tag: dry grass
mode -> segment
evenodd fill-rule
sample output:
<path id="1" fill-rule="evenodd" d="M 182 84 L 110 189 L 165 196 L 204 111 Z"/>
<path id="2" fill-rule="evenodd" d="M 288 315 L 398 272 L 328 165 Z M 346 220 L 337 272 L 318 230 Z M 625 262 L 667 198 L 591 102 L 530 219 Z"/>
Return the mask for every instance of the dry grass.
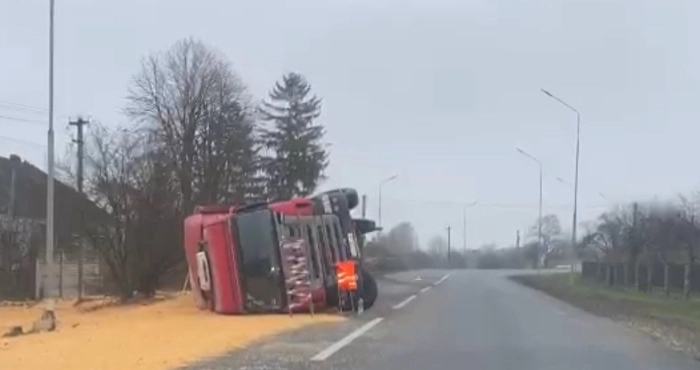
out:
<path id="1" fill-rule="evenodd" d="M 109 299 L 90 300 L 77 306 L 70 302 L 58 302 L 56 312 L 59 323 L 56 332 L 29 335 L 12 338 L 0 338 L 0 362 L 2 369 L 24 370 L 35 369 L 66 369 L 77 370 L 98 369 L 102 370 L 145 369 L 151 370 L 168 369 L 244 346 L 260 338 L 315 323 L 343 320 L 337 316 L 320 314 L 313 317 L 309 315 L 296 315 L 291 318 L 287 315 L 241 316 L 225 316 L 197 310 L 191 296 L 161 296 L 154 300 L 124 305 Z M 44 308 L 41 304 L 27 307 L 0 307 L 0 331 L 5 332 L 10 326 L 21 325 L 27 330 Z"/>

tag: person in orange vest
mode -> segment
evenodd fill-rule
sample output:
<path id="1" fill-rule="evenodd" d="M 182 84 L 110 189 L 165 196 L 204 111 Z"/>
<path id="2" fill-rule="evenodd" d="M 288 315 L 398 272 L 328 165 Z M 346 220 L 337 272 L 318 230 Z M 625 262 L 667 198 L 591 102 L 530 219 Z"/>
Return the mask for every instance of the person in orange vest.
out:
<path id="1" fill-rule="evenodd" d="M 339 289 L 346 291 L 353 291 L 357 290 L 357 277 L 355 273 L 355 265 L 354 261 L 343 261 L 337 263 L 337 278 Z"/>

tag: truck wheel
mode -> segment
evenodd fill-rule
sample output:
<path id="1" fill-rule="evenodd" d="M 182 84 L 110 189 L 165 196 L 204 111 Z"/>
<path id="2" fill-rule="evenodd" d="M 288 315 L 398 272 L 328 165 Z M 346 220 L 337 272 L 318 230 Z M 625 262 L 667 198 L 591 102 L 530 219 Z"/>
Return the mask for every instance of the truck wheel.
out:
<path id="1" fill-rule="evenodd" d="M 340 305 L 338 293 L 337 288 L 337 284 L 332 287 L 326 289 L 327 307 L 335 307 L 343 311 L 351 311 L 357 304 L 357 299 L 352 303 L 348 298 L 347 293 L 343 292 L 341 293 L 344 297 L 343 303 L 344 304 Z"/>
<path id="2" fill-rule="evenodd" d="M 363 269 L 361 278 L 362 280 L 361 284 L 362 288 L 361 296 L 364 304 L 364 309 L 369 309 L 374 305 L 378 294 L 378 290 L 376 281 L 370 273 Z M 355 307 L 356 309 L 359 299 L 359 295 L 353 293 L 353 303 L 346 299 L 344 303 L 343 307 L 338 307 L 338 302 L 337 285 L 334 285 L 326 290 L 327 304 L 332 307 L 336 307 L 340 308 L 344 311 L 348 311 Z"/>
<path id="3" fill-rule="evenodd" d="M 376 281 L 370 273 L 363 269 L 362 271 L 363 287 L 362 296 L 365 310 L 371 308 L 374 304 L 378 295 L 378 290 Z"/>

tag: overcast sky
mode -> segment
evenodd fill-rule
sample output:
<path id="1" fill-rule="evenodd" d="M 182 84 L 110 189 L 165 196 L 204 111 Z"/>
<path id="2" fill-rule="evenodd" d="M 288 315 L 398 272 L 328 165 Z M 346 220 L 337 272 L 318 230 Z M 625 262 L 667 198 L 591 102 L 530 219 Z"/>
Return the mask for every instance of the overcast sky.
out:
<path id="1" fill-rule="evenodd" d="M 377 216 L 377 190 L 380 180 L 397 173 L 399 177 L 383 187 L 383 222 L 386 228 L 401 221 L 413 222 L 423 243 L 451 225 L 456 246 L 462 246 L 462 202 L 480 201 L 468 211 L 467 243 L 470 249 L 492 240 L 503 246 L 514 242 L 516 229 L 525 229 L 537 216 L 538 182 L 537 165 L 515 151 L 519 146 L 544 162 L 544 213 L 558 213 L 565 228 L 570 230 L 573 190 L 555 179 L 559 176 L 573 183 L 576 115 L 539 91 L 544 87 L 582 112 L 580 182 L 580 220 L 593 219 L 610 203 L 674 196 L 700 187 L 699 43 L 700 25 L 690 19 L 700 11 L 700 2 L 664 0 L 547 1 L 449 0 L 305 0 L 282 1 L 166 0 L 56 0 L 56 124 L 59 155 L 69 150 L 68 118 L 81 114 L 106 123 L 127 123 L 121 111 L 130 77 L 138 70 L 141 56 L 165 49 L 181 38 L 193 35 L 225 53 L 255 96 L 262 99 L 283 72 L 302 72 L 325 102 L 321 119 L 332 147 L 328 179 L 323 188 L 354 187 L 369 197 L 368 216 Z M 0 0 L 0 156 L 16 153 L 44 169 L 48 70 L 48 0 Z"/>

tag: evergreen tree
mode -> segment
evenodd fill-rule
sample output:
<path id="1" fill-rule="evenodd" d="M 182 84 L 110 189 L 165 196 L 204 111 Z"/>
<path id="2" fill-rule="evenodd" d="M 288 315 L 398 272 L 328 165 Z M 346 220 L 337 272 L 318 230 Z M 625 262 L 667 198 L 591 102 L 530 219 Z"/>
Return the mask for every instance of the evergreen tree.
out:
<path id="1" fill-rule="evenodd" d="M 289 73 L 276 83 L 269 96 L 269 101 L 264 101 L 260 110 L 263 120 L 270 124 L 262 130 L 261 139 L 269 154 L 264 159 L 264 168 L 268 181 L 268 194 L 275 199 L 285 199 L 297 196 L 304 196 L 313 192 L 324 177 L 324 172 L 328 164 L 328 153 L 322 140 L 325 132 L 324 128 L 314 122 L 321 114 L 321 99 L 311 93 L 311 86 L 301 74 Z"/>

